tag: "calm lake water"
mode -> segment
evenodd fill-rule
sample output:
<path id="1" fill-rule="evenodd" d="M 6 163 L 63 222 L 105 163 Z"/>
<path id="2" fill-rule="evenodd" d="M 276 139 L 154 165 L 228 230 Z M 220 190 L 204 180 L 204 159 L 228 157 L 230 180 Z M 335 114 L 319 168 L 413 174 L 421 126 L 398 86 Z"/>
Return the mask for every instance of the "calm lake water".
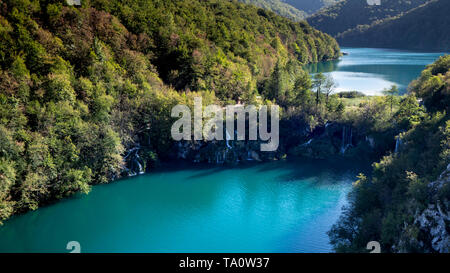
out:
<path id="1" fill-rule="evenodd" d="M 328 252 L 332 250 L 326 233 L 339 217 L 352 183 L 359 172 L 368 170 L 367 166 L 358 162 L 303 160 L 289 160 L 260 164 L 247 164 L 233 168 L 210 166 L 174 166 L 162 168 L 149 174 L 117 181 L 113 183 L 94 187 L 89 195 L 79 195 L 13 218 L 0 227 L 0 252 L 68 252 L 65 247 L 69 241 L 79 241 L 82 252 Z M 340 85 L 339 90 L 356 90 L 371 94 L 375 94 L 395 83 L 404 91 L 411 80 L 417 77 L 426 65 L 433 62 L 440 54 L 378 49 L 342 48 L 350 54 L 338 60 L 309 66 L 311 73 L 323 72 L 331 73 Z"/>
<path id="2" fill-rule="evenodd" d="M 379 95 L 385 89 L 390 88 L 393 84 L 397 85 L 402 93 L 405 93 L 410 82 L 420 76 L 421 71 L 429 64 L 433 63 L 438 57 L 445 53 L 436 53 L 416 52 L 403 50 L 366 48 L 341 48 L 342 52 L 350 53 L 346 56 L 343 56 L 338 60 L 309 65 L 307 67 L 310 73 L 316 73 L 321 72 L 332 75 L 339 85 L 336 91 L 360 91 L 368 95 Z"/>
<path id="3" fill-rule="evenodd" d="M 327 252 L 332 251 L 326 233 L 339 217 L 352 183 L 358 173 L 368 168 L 359 163 L 340 161 L 336 162 L 312 160 L 288 160 L 268 163 L 252 164 L 231 168 L 212 166 L 192 166 L 163 168 L 156 172 L 94 187 L 89 195 L 79 195 L 13 218 L 0 227 L 0 252 L 66 252 L 67 241 L 79 241 L 82 252 Z"/>

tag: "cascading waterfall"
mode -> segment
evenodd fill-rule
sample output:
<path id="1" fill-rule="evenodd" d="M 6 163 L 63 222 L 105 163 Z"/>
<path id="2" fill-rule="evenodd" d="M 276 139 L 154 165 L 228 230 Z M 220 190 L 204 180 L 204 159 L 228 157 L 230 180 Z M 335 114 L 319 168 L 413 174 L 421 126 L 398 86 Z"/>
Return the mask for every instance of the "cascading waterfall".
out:
<path id="1" fill-rule="evenodd" d="M 254 160 L 251 155 L 251 151 L 247 151 L 247 161 L 253 161 Z"/>
<path id="2" fill-rule="evenodd" d="M 353 134 L 351 126 L 349 129 L 349 132 L 347 132 L 347 128 L 348 127 L 344 126 L 342 132 L 342 141 L 340 153 L 343 155 L 344 155 L 348 148 L 352 146 L 352 145 Z"/>
<path id="3" fill-rule="evenodd" d="M 366 136 L 365 139 L 369 144 L 371 148 L 374 148 L 375 146 L 375 142 L 373 138 L 373 137 Z"/>
<path id="4" fill-rule="evenodd" d="M 141 159 L 138 153 L 140 149 L 140 145 L 129 150 L 127 154 L 123 159 L 125 160 L 132 155 L 134 157 L 132 161 L 129 161 L 133 163 L 130 167 L 131 168 L 126 170 L 128 170 L 128 175 L 131 176 L 135 176 L 138 174 L 144 174 L 145 172 L 140 161 Z M 138 172 L 135 172 L 134 167 L 133 169 L 133 164 L 136 166 L 137 166 Z"/>
<path id="5" fill-rule="evenodd" d="M 128 158 L 132 153 L 139 150 L 140 149 L 139 145 L 138 147 L 135 147 L 129 150 L 126 156 L 124 156 L 123 160 L 124 158 L 124 160 Z"/>
<path id="6" fill-rule="evenodd" d="M 223 158 L 222 158 L 220 153 L 218 150 L 216 153 L 216 164 L 219 164 L 223 163 Z"/>
<path id="7" fill-rule="evenodd" d="M 395 138 L 397 139 L 396 140 L 395 151 L 393 152 L 398 153 L 401 148 L 401 147 L 403 143 L 403 142 L 400 136 L 399 136 Z"/>
<path id="8" fill-rule="evenodd" d="M 221 150 L 216 151 L 216 164 L 224 164 L 226 160 L 227 156 L 228 150 L 224 149 L 226 150 L 219 151 Z"/>
<path id="9" fill-rule="evenodd" d="M 301 145 L 302 146 L 306 146 L 310 145 L 313 140 L 313 138 L 310 139 L 306 142 Z"/>
<path id="10" fill-rule="evenodd" d="M 226 145 L 228 149 L 232 149 L 231 144 L 230 146 L 229 141 L 231 138 L 230 133 L 229 135 L 228 130 L 225 130 L 226 134 Z"/>
<path id="11" fill-rule="evenodd" d="M 135 163 L 136 163 L 139 169 L 139 174 L 144 174 L 144 171 L 142 166 L 140 162 L 138 161 L 140 161 L 140 157 L 138 153 L 139 149 L 136 153 L 135 159 Z"/>

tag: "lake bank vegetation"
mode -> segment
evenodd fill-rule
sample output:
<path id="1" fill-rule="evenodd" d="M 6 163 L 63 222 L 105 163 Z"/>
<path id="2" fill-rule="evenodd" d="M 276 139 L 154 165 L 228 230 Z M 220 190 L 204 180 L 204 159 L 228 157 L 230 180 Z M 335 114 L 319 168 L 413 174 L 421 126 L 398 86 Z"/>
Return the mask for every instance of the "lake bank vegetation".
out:
<path id="1" fill-rule="evenodd" d="M 394 152 L 384 156 L 381 160 L 373 164 L 373 172 L 369 175 L 361 174 L 350 196 L 350 204 L 339 221 L 330 232 L 331 241 L 338 252 L 364 252 L 367 242 L 374 240 L 379 241 L 383 247 L 383 252 L 450 252 L 449 226 L 450 212 L 450 118 L 449 114 L 450 100 L 450 55 L 442 57 L 424 70 L 419 78 L 411 83 L 410 92 L 400 103 L 393 115 L 393 122 L 403 131 L 398 135 Z"/>

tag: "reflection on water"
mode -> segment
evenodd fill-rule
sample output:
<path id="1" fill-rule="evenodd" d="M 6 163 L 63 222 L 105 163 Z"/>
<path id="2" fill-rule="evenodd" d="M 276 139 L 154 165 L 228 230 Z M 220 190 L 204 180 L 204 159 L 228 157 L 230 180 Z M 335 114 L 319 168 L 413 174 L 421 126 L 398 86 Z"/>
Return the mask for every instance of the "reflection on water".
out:
<path id="1" fill-rule="evenodd" d="M 341 60 L 334 60 L 330 61 L 317 63 L 313 63 L 306 66 L 308 72 L 312 74 L 318 73 L 321 72 L 323 73 L 330 72 L 337 70 L 339 62 L 341 62 Z"/>
<path id="2" fill-rule="evenodd" d="M 418 77 L 425 66 L 433 62 L 444 53 L 432 53 L 385 49 L 361 48 L 342 48 L 342 51 L 350 54 L 343 56 L 338 60 L 331 61 L 308 65 L 306 67 L 307 71 L 312 74 L 321 72 L 327 74 L 331 74 L 340 86 L 335 90 L 339 92 L 346 91 L 359 91 L 369 95 L 374 95 L 381 94 L 382 90 L 388 88 L 392 85 L 397 85 L 401 93 L 405 93 L 410 82 Z"/>

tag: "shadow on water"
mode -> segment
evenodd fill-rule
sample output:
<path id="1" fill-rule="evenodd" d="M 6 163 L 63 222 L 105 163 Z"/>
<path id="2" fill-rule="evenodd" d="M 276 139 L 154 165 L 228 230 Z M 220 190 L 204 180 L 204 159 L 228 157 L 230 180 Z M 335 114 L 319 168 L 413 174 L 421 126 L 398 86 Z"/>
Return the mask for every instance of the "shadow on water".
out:
<path id="1" fill-rule="evenodd" d="M 338 69 L 338 65 L 341 60 L 337 59 L 339 60 L 335 60 L 324 62 L 314 63 L 306 65 L 304 67 L 307 72 L 311 74 L 314 74 L 322 72 L 322 73 L 326 73 L 330 72 L 335 71 Z"/>
<path id="2" fill-rule="evenodd" d="M 259 167 L 259 172 L 266 172 L 273 171 L 280 168 L 284 169 L 286 172 L 277 176 L 277 180 L 283 182 L 301 181 L 306 180 L 311 180 L 316 182 L 312 184 L 321 183 L 321 184 L 328 183 L 334 183 L 341 180 L 344 176 L 352 181 L 356 180 L 356 176 L 360 173 L 370 174 L 371 170 L 371 161 L 361 161 L 353 159 L 341 158 L 337 157 L 332 159 L 322 160 L 316 159 L 296 158 Z"/>
<path id="3" fill-rule="evenodd" d="M 152 172 L 144 175 L 121 179 L 111 184 L 95 186 L 90 194 L 76 196 L 11 219 L 0 228 L 0 252 L 64 252 L 68 240 L 79 240 L 86 252 L 121 252 L 125 251 L 142 252 L 196 252 L 200 251 L 221 252 L 233 251 L 262 252 L 327 252 L 329 248 L 326 232 L 338 216 L 353 177 L 363 169 L 359 163 L 348 160 L 317 160 L 292 158 L 267 163 L 242 162 L 237 165 L 194 164 L 180 161 L 164 163 Z"/>
<path id="4" fill-rule="evenodd" d="M 371 169 L 371 161 L 363 162 L 359 160 L 335 157 L 337 158 L 324 159 L 294 158 L 269 162 L 256 162 L 252 161 L 233 164 L 218 165 L 214 164 L 200 163 L 179 162 L 166 163 L 157 170 L 150 172 L 153 174 L 164 173 L 168 171 L 173 172 L 180 172 L 193 169 L 196 172 L 185 177 L 186 180 L 194 180 L 211 176 L 220 175 L 226 171 L 237 170 L 254 169 L 258 172 L 273 172 L 281 169 L 290 173 L 279 175 L 276 180 L 290 182 L 288 181 L 307 180 L 312 178 L 316 178 L 319 174 L 317 170 L 327 170 L 323 176 L 327 177 L 331 176 L 337 178 L 349 175 L 352 179 L 356 180 L 356 175 L 361 172 L 366 173 L 370 173 Z M 329 179 L 325 180 L 317 179 L 319 181 L 324 181 L 333 182 Z"/>

